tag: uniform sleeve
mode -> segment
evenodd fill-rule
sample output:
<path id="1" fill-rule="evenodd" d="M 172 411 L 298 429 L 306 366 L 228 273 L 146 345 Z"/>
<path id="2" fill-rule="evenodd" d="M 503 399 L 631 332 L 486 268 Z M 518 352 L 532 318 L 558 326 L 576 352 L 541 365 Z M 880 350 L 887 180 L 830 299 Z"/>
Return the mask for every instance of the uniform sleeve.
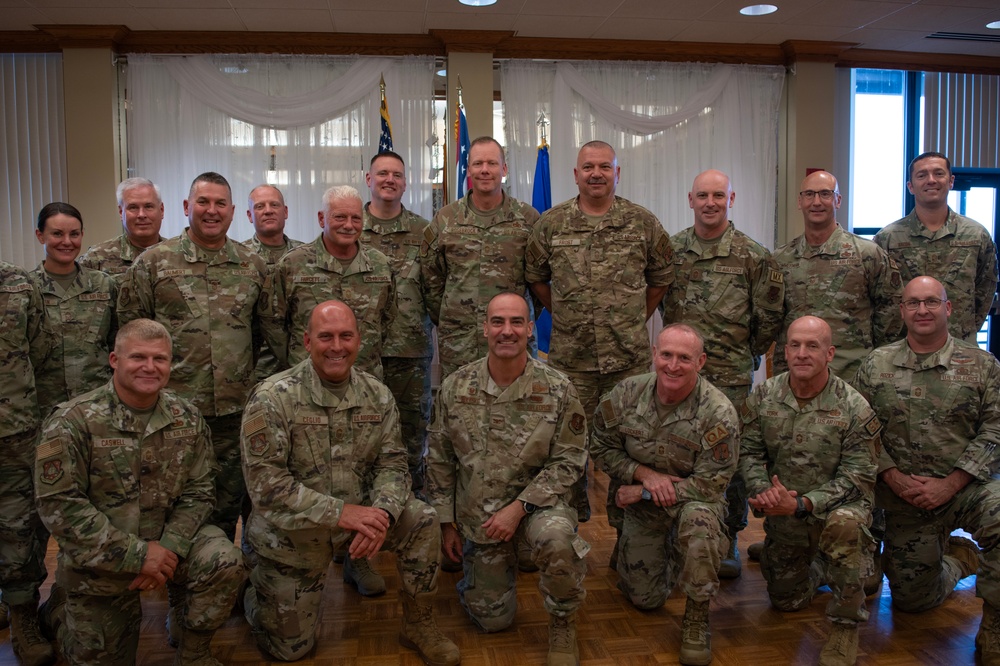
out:
<path id="1" fill-rule="evenodd" d="M 551 279 L 551 269 L 550 264 L 551 250 L 550 239 L 546 233 L 550 225 L 548 216 L 544 216 L 534 224 L 525 250 L 525 279 L 527 283 L 548 283 Z"/>
<path id="2" fill-rule="evenodd" d="M 146 557 L 148 545 L 136 535 L 124 531 L 114 526 L 106 515 L 93 504 L 87 494 L 90 483 L 90 466 L 89 434 L 85 421 L 81 415 L 65 409 L 57 409 L 44 424 L 40 441 L 37 447 L 34 475 L 36 502 L 40 519 L 58 543 L 60 548 L 77 565 L 92 570 L 116 573 L 139 573 Z"/>
<path id="3" fill-rule="evenodd" d="M 756 358 L 766 353 L 777 338 L 782 329 L 784 318 L 784 276 L 777 263 L 768 252 L 757 264 L 751 275 L 752 283 L 750 333 L 751 355 Z"/>
<path id="4" fill-rule="evenodd" d="M 188 557 L 195 535 L 212 513 L 215 503 L 215 480 L 217 469 L 216 459 L 212 446 L 208 426 L 199 415 L 196 436 L 186 480 L 183 490 L 171 509 L 170 516 L 166 522 L 159 541 L 161 545 L 182 557 Z"/>
<path id="5" fill-rule="evenodd" d="M 451 383 L 446 380 L 442 385 L 437 398 L 434 402 L 432 418 L 427 430 L 428 446 L 426 455 L 425 484 L 426 501 L 437 511 L 440 523 L 455 523 L 455 493 L 457 460 L 448 430 L 449 415 L 448 410 Z"/>
<path id="6" fill-rule="evenodd" d="M 888 424 L 890 416 L 884 409 L 876 395 L 877 391 L 876 374 L 873 355 L 870 355 L 863 360 L 856 373 L 852 386 L 861 394 L 880 418 L 880 423 Z M 897 466 L 886 448 L 882 446 L 880 439 L 876 475 Z"/>
<path id="7" fill-rule="evenodd" d="M 651 230 L 645 272 L 646 283 L 648 287 L 670 287 L 674 282 L 675 277 L 674 272 L 673 251 L 668 234 L 656 218 L 652 217 L 650 225 Z"/>
<path id="8" fill-rule="evenodd" d="M 397 293 L 396 278 L 391 269 L 387 266 L 390 276 L 385 303 L 381 315 L 381 329 L 382 343 L 385 344 L 390 332 L 390 328 L 398 315 Z"/>
<path id="9" fill-rule="evenodd" d="M 554 506 L 560 498 L 566 495 L 585 472 L 587 457 L 586 441 L 587 437 L 586 418 L 575 388 L 571 383 L 567 382 L 565 395 L 547 460 L 540 471 L 518 496 L 519 500 L 542 507 Z"/>
<path id="10" fill-rule="evenodd" d="M 818 519 L 825 520 L 831 511 L 845 504 L 862 500 L 870 509 L 874 499 L 874 489 L 878 456 L 881 449 L 881 426 L 875 412 L 859 399 L 851 427 L 841 444 L 840 461 L 834 478 L 820 486 L 803 494 L 813 503 L 812 515 Z"/>
<path id="11" fill-rule="evenodd" d="M 715 503 L 724 501 L 725 491 L 738 467 L 740 440 L 740 431 L 735 409 L 727 400 L 724 404 L 716 405 L 710 417 L 702 420 L 709 425 L 701 440 L 702 449 L 698 454 L 691 474 L 674 485 L 678 503 L 691 501 Z"/>
<path id="12" fill-rule="evenodd" d="M 406 451 L 402 443 L 399 414 L 394 400 L 390 398 L 386 401 L 387 408 L 380 426 L 378 452 L 374 465 L 374 478 L 370 495 L 372 506 L 387 511 L 394 519 L 398 519 L 410 494 L 411 482 L 408 469 Z"/>
<path id="13" fill-rule="evenodd" d="M 119 325 L 123 326 L 129 322 L 141 318 L 155 319 L 153 288 L 151 274 L 151 268 L 145 258 L 140 256 L 126 272 L 119 289 L 116 313 Z"/>
<path id="14" fill-rule="evenodd" d="M 41 294 L 36 284 L 30 280 L 26 280 L 31 287 L 26 315 L 27 322 L 26 331 L 29 348 L 29 359 L 33 369 L 41 366 L 48 357 L 54 343 L 55 335 L 51 323 L 48 319 Z"/>
<path id="15" fill-rule="evenodd" d="M 976 434 L 954 465 L 955 468 L 962 469 L 981 481 L 991 480 L 993 470 L 1000 466 L 1000 363 L 994 357 L 985 357 L 986 361 L 983 368 L 983 390 L 981 397 L 979 412 L 980 416 L 975 428 Z"/>
<path id="16" fill-rule="evenodd" d="M 996 245 L 987 233 L 982 233 L 983 241 L 980 248 L 977 260 L 977 269 L 975 289 L 975 329 L 979 330 L 985 321 L 992 305 L 997 288 L 998 274 Z"/>
<path id="17" fill-rule="evenodd" d="M 625 440 L 618 427 L 624 411 L 624 388 L 619 384 L 601 399 L 593 418 L 593 430 L 590 436 L 590 448 L 596 465 L 611 477 L 625 483 L 631 483 L 635 472 L 639 465 L 624 449 Z"/>
<path id="18" fill-rule="evenodd" d="M 105 274 L 110 295 L 111 321 L 106 342 L 108 350 L 113 350 L 117 333 L 119 329 L 119 320 L 117 310 L 119 287 L 115 280 Z"/>
<path id="19" fill-rule="evenodd" d="M 900 273 L 896 264 L 882 248 L 876 246 L 876 253 L 869 265 L 869 296 L 871 300 L 873 312 L 872 330 L 874 346 L 878 347 L 898 340 L 901 336 L 903 324 L 899 307 L 902 289 Z"/>
<path id="20" fill-rule="evenodd" d="M 259 297 L 257 306 L 261 336 L 277 359 L 279 370 L 289 367 L 288 360 L 289 338 L 291 327 L 286 318 L 287 311 L 285 286 L 286 272 L 286 263 L 280 259 L 278 263 L 268 271 L 264 287 Z"/>
<path id="21" fill-rule="evenodd" d="M 440 211 L 425 229 L 420 254 L 421 289 L 427 311 L 433 323 L 438 326 L 440 311 L 447 279 L 447 264 L 439 243 L 440 228 L 443 223 Z"/>
<path id="22" fill-rule="evenodd" d="M 289 531 L 319 527 L 329 529 L 335 528 L 340 518 L 344 502 L 311 489 L 298 481 L 289 470 L 288 461 L 291 456 L 290 424 L 277 399 L 274 386 L 265 383 L 254 392 L 245 408 L 240 435 L 241 457 L 247 492 L 256 511 L 269 522 L 280 529 Z"/>
<path id="23" fill-rule="evenodd" d="M 740 453 L 738 465 L 739 472 L 744 481 L 748 497 L 755 497 L 772 486 L 767 464 L 768 456 L 767 448 L 763 438 L 759 416 L 759 410 L 762 397 L 762 390 L 758 387 L 748 397 L 741 409 L 742 428 L 740 438 Z"/>

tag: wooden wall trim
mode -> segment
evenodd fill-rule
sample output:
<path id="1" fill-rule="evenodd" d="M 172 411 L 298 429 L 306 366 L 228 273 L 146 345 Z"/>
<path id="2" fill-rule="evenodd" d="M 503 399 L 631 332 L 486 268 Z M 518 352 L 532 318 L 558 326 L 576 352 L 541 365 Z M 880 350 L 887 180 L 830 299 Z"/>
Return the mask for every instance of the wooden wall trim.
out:
<path id="1" fill-rule="evenodd" d="M 120 53 L 198 54 L 205 53 L 346 54 L 386 56 L 429 55 L 444 57 L 450 52 L 489 52 L 496 58 L 526 58 L 560 60 L 637 60 L 747 64 L 786 65 L 804 61 L 832 63 L 839 67 L 864 67 L 969 73 L 1000 74 L 1000 57 L 859 49 L 852 43 L 792 40 L 779 44 L 741 44 L 632 40 L 616 40 L 518 37 L 511 31 L 432 30 L 427 34 L 231 32 L 131 31 L 123 25 L 39 25 L 35 31 L 0 31 L 0 43 L 4 52 L 57 52 L 64 48 L 94 47 L 111 48 Z"/>

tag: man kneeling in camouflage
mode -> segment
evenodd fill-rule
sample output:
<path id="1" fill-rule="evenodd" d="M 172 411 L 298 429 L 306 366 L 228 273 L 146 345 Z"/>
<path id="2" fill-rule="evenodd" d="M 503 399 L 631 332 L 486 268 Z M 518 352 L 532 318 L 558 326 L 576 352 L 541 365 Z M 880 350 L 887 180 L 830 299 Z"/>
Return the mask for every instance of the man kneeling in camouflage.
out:
<path id="1" fill-rule="evenodd" d="M 539 587 L 550 616 L 548 665 L 577 665 L 578 661 L 575 616 L 584 599 L 585 556 L 589 546 L 577 533 L 577 510 L 567 503 L 568 492 L 584 472 L 586 420 L 574 387 L 564 374 L 529 358 L 526 349 L 532 326 L 525 298 L 510 292 L 496 295 L 488 304 L 484 332 L 488 345 L 488 356 L 462 367 L 443 380 L 429 433 L 425 490 L 439 517 L 445 557 L 464 563 L 464 575 L 458 586 L 461 601 L 475 623 L 486 632 L 501 631 L 512 623 L 516 612 L 515 539 L 525 539 L 540 573 Z"/>
<path id="2" fill-rule="evenodd" d="M 868 619 L 862 582 L 871 571 L 873 543 L 869 530 L 874 493 L 876 461 L 880 444 L 880 423 L 864 398 L 827 368 L 835 353 L 830 326 L 818 317 L 807 316 L 796 319 L 787 330 L 784 352 L 789 369 L 755 388 L 742 410 L 743 431 L 739 465 L 755 513 L 764 515 L 765 540 L 760 562 L 772 604 L 781 611 L 796 611 L 810 604 L 818 586 L 828 583 L 833 593 L 825 611 L 834 626 L 817 662 L 824 666 L 846 666 L 855 664 L 858 644 L 858 623 Z"/>
<path id="3" fill-rule="evenodd" d="M 41 614 L 53 629 L 70 664 L 135 665 L 141 617 L 140 592 L 176 584 L 183 600 L 175 665 L 220 666 L 210 653 L 211 637 L 229 616 L 245 574 L 241 553 L 218 527 L 206 524 L 215 502 L 215 460 L 208 428 L 195 406 L 165 388 L 169 377 L 172 351 L 170 335 L 161 323 L 139 318 L 120 328 L 109 360 L 114 373 L 109 384 L 60 405 L 45 424 L 36 455 L 35 484 L 40 517 L 60 547 L 55 587 Z"/>
<path id="4" fill-rule="evenodd" d="M 356 558 L 372 557 L 385 546 L 396 553 L 404 615 L 400 642 L 413 649 L 430 665 L 451 666 L 460 663 L 459 649 L 438 630 L 431 612 L 439 565 L 440 533 L 433 508 L 413 497 L 396 404 L 388 388 L 369 374 L 354 368 L 361 342 L 357 321 L 350 307 L 339 301 L 326 301 L 313 308 L 303 341 L 310 356 L 290 369 L 268 378 L 256 388 L 245 409 L 241 434 L 243 469 L 253 510 L 246 529 L 257 558 L 244 599 L 246 616 L 261 649 L 278 660 L 291 661 L 304 657 L 314 645 L 325 578 L 335 551 L 349 544 L 345 568 Z"/>

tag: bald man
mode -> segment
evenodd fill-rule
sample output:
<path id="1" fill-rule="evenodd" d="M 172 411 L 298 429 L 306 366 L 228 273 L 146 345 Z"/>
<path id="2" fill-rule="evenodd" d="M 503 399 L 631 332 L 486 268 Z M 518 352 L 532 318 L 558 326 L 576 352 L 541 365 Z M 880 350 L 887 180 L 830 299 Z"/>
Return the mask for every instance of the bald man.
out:
<path id="1" fill-rule="evenodd" d="M 416 650 L 427 663 L 451 665 L 460 663 L 459 649 L 437 629 L 431 602 L 436 590 L 441 534 L 434 509 L 413 497 L 395 403 L 390 390 L 371 375 L 354 367 L 362 343 L 357 321 L 351 309 L 340 301 L 326 301 L 313 308 L 302 341 L 308 356 L 292 368 L 268 378 L 255 389 L 246 407 L 241 434 L 244 473 L 254 509 L 247 526 L 250 542 L 258 556 L 244 599 L 246 616 L 260 648 L 271 657 L 285 661 L 299 660 L 313 648 L 326 575 L 335 551 L 346 549 L 344 581 L 353 580 L 351 569 L 355 560 L 372 556 L 384 548 L 395 552 L 404 613 L 400 638 L 403 645 Z"/>
<path id="2" fill-rule="evenodd" d="M 827 171 L 816 171 L 802 181 L 797 202 L 804 219 L 805 232 L 774 252 L 774 257 L 785 274 L 785 325 L 804 315 L 815 315 L 825 320 L 831 327 L 833 345 L 838 349 L 829 366 L 831 371 L 843 380 L 852 381 L 858 366 L 872 348 L 897 340 L 901 335 L 901 321 L 897 305 L 902 285 L 897 267 L 882 248 L 843 229 L 837 222 L 836 213 L 842 202 L 837 179 Z M 775 372 L 786 371 L 783 352 L 786 336 L 781 334 L 775 354 Z"/>
<path id="3" fill-rule="evenodd" d="M 719 170 L 708 170 L 697 176 L 687 197 L 694 214 L 694 225 L 670 238 L 674 255 L 675 281 L 662 302 L 664 321 L 689 323 L 705 337 L 706 362 L 701 374 L 724 393 L 738 410 L 750 392 L 753 370 L 759 366 L 759 357 L 768 350 L 782 328 L 784 320 L 784 282 L 782 273 L 767 249 L 737 229 L 729 218 L 729 212 L 736 199 L 729 177 Z M 727 507 L 726 522 L 730 546 L 720 565 L 720 578 L 736 578 L 742 573 L 736 535 L 747 525 L 747 495 L 740 476 L 735 474 L 726 492 Z"/>
<path id="4" fill-rule="evenodd" d="M 983 598 L 983 617 L 976 643 L 983 664 L 1000 664 L 1000 505 L 1000 483 L 992 476 L 1000 463 L 1000 366 L 995 356 L 953 336 L 948 329 L 953 307 L 940 281 L 922 275 L 906 284 L 900 310 L 907 328 L 907 338 L 875 350 L 860 366 L 855 385 L 866 395 L 885 425 L 884 448 L 878 461 L 877 506 L 885 510 L 886 524 L 883 559 L 894 606 L 910 613 L 940 605 L 961 578 L 977 573 L 977 595 Z M 979 545 L 950 533 L 959 527 L 973 534 Z"/>
<path id="5" fill-rule="evenodd" d="M 828 368 L 836 353 L 829 324 L 815 316 L 797 318 L 787 330 L 784 354 L 789 370 L 754 388 L 742 411 L 743 428 L 739 465 L 755 515 L 764 515 L 765 540 L 760 562 L 772 604 L 781 611 L 795 611 L 808 606 L 820 585 L 829 584 L 833 595 L 825 610 L 834 627 L 819 657 L 819 663 L 830 666 L 856 663 L 859 623 L 868 619 L 862 581 L 871 571 L 873 542 L 869 532 L 874 490 L 876 462 L 880 445 L 880 423 L 864 397 Z"/>

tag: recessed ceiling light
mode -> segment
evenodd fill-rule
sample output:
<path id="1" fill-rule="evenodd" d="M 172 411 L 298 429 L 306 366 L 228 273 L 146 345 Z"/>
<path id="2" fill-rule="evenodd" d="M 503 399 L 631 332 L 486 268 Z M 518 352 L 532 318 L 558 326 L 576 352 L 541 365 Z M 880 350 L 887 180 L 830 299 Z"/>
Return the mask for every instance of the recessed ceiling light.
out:
<path id="1" fill-rule="evenodd" d="M 447 75 L 447 70 L 445 69 L 441 69 L 436 72 L 436 75 L 442 77 L 446 77 Z"/>
<path id="2" fill-rule="evenodd" d="M 464 5 L 478 7 L 483 6 L 487 6 L 495 4 L 497 0 L 459 0 L 460 3 Z"/>
<path id="3" fill-rule="evenodd" d="M 999 30 L 1000 30 L 1000 20 L 996 21 L 994 21 L 987 24 L 986 23 L 986 28 L 990 29 Z"/>
<path id="4" fill-rule="evenodd" d="M 770 14 L 775 12 L 779 9 L 777 6 L 769 4 L 759 4 L 755 5 L 746 6 L 740 9 L 740 14 L 748 16 L 760 16 Z"/>

